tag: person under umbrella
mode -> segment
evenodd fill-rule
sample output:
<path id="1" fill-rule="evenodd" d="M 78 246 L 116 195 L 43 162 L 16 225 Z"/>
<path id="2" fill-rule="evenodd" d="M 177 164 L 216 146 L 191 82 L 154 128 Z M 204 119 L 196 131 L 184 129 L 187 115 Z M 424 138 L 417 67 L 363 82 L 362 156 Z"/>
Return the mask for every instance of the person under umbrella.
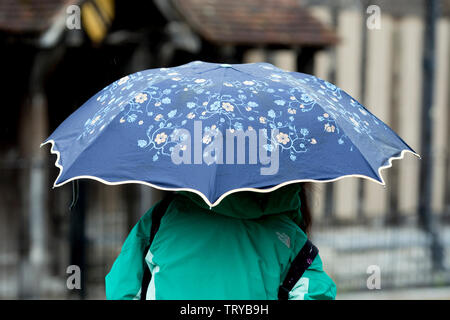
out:
<path id="1" fill-rule="evenodd" d="M 305 182 L 327 182 L 349 177 L 361 177 L 385 186 L 381 171 L 391 166 L 394 159 L 402 159 L 407 152 L 421 158 L 401 137 L 356 100 L 335 85 L 311 75 L 283 70 L 268 63 L 224 64 L 196 61 L 176 67 L 144 70 L 125 76 L 109 85 L 92 97 L 61 124 L 43 144 L 51 144 L 51 152 L 57 155 L 56 166 L 61 170 L 53 186 L 57 187 L 78 179 L 93 179 L 110 185 L 137 183 L 176 193 L 150 209 L 132 231 L 106 280 L 107 298 L 206 298 L 288 299 L 293 298 L 335 298 L 336 286 L 323 270 L 317 248 L 307 239 L 307 228 L 311 220 L 305 195 Z"/>
<path id="2" fill-rule="evenodd" d="M 160 299 L 179 300 L 194 299 L 229 300 L 300 299 L 311 300 L 336 299 L 336 285 L 323 269 L 322 261 L 318 253 L 312 260 L 302 275 L 288 290 L 282 287 L 294 260 L 305 245 L 311 224 L 311 215 L 306 195 L 307 184 L 301 183 L 284 186 L 270 193 L 240 192 L 229 195 L 218 205 L 210 209 L 199 195 L 189 192 L 178 192 L 170 194 L 167 209 L 161 219 L 159 228 L 151 242 L 150 235 L 152 217 L 158 205 L 153 206 L 139 221 L 129 234 L 119 255 L 106 278 L 106 299 Z M 146 271 L 150 273 L 150 279 L 144 280 Z"/>

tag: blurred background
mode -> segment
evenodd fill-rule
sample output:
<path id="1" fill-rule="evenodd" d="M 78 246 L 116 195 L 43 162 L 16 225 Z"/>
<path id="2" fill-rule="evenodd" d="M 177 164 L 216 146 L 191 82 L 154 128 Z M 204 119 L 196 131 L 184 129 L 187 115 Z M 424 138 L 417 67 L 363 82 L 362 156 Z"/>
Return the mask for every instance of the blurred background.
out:
<path id="1" fill-rule="evenodd" d="M 398 133 L 423 159 L 419 160 L 409 154 L 382 173 L 388 187 L 356 178 L 346 178 L 336 182 L 315 185 L 311 196 L 314 218 L 311 239 L 320 249 L 325 269 L 338 285 L 338 299 L 426 299 L 431 298 L 450 299 L 450 89 L 450 0 L 444 0 L 169 0 L 87 0 L 0 0 L 0 82 L 3 118 L 0 137 L 0 299 L 104 299 L 104 277 L 109 271 L 129 231 L 143 213 L 161 197 L 161 192 L 139 185 L 107 186 L 95 181 L 81 181 L 79 199 L 73 210 L 68 210 L 72 200 L 72 186 L 68 184 L 56 189 L 51 188 L 60 170 L 53 166 L 57 156 L 50 154 L 48 145 L 39 149 L 40 143 L 67 117 L 100 89 L 127 74 L 149 68 L 177 66 L 194 60 L 229 63 L 268 62 L 284 69 L 309 73 L 335 83 L 357 99 Z M 69 264 L 81 267 L 81 289 L 70 290 L 66 284 Z M 367 283 L 374 270 L 380 270 L 381 289 L 369 289 Z"/>

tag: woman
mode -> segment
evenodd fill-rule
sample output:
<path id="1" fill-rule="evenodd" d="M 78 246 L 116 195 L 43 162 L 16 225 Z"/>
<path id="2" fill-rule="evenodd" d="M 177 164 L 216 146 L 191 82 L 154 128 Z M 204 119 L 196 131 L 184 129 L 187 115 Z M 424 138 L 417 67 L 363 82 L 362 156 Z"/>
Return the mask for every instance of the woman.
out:
<path id="1" fill-rule="evenodd" d="M 302 183 L 288 185 L 270 193 L 240 192 L 229 195 L 217 206 L 210 209 L 198 195 L 188 192 L 176 192 L 161 221 L 159 229 L 148 249 L 153 207 L 144 215 L 130 233 L 123 246 L 120 254 L 106 278 L 106 299 L 140 299 L 141 295 L 145 294 L 146 299 L 215 299 L 226 300 L 249 299 L 253 300 L 268 299 L 278 299 L 279 286 L 285 277 L 293 260 L 306 242 L 311 222 L 311 217 L 306 198 L 306 185 Z M 334 299 L 336 294 L 336 285 L 324 271 L 318 254 L 289 293 L 289 299 Z M 143 293 L 141 287 L 144 268 L 149 268 L 152 276 L 147 290 Z"/>

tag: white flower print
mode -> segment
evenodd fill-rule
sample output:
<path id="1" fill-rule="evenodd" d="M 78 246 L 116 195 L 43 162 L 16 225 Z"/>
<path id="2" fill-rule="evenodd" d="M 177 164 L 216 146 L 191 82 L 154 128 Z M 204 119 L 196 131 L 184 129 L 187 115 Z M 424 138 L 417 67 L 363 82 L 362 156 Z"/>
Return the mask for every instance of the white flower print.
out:
<path id="1" fill-rule="evenodd" d="M 330 132 L 334 132 L 335 130 L 335 126 L 333 125 L 329 125 L 331 124 L 326 123 L 324 126 L 325 131 Z"/>
<path id="2" fill-rule="evenodd" d="M 139 93 L 135 98 L 135 102 L 139 103 L 141 104 L 147 100 L 147 94 L 143 93 Z"/>
<path id="3" fill-rule="evenodd" d="M 191 119 L 195 118 L 195 114 L 192 112 L 190 112 L 187 116 L 187 118 Z"/>
<path id="4" fill-rule="evenodd" d="M 231 112 L 234 110 L 234 106 L 231 103 L 227 102 L 223 102 L 222 104 L 222 108 L 229 112 Z"/>
<path id="5" fill-rule="evenodd" d="M 162 132 L 158 134 L 157 135 L 154 141 L 158 144 L 164 143 L 165 142 L 167 138 L 167 134 L 163 132 Z"/>
<path id="6" fill-rule="evenodd" d="M 280 132 L 276 137 L 278 142 L 284 144 L 282 145 L 286 145 L 290 140 L 288 135 L 282 132 Z"/>
<path id="7" fill-rule="evenodd" d="M 204 139 L 202 140 L 204 144 L 209 144 L 211 141 L 211 137 L 210 135 L 206 135 L 202 138 Z"/>

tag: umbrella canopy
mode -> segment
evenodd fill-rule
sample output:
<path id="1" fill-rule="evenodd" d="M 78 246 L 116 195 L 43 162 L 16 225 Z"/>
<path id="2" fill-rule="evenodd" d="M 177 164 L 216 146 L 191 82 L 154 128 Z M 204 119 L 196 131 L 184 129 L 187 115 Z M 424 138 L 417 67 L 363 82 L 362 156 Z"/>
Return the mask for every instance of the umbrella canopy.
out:
<path id="1" fill-rule="evenodd" d="M 56 166 L 61 169 L 54 186 L 60 186 L 75 179 L 90 178 L 109 184 L 141 183 L 165 190 L 183 190 L 198 193 L 209 206 L 215 206 L 228 194 L 239 191 L 251 191 L 268 192 L 287 184 L 304 181 L 331 181 L 350 176 L 364 177 L 384 185 L 381 169 L 390 167 L 393 159 L 402 158 L 407 151 L 419 157 L 398 135 L 357 101 L 335 85 L 311 75 L 286 71 L 267 63 L 233 64 L 219 64 L 196 61 L 177 67 L 145 70 L 124 77 L 109 85 L 91 98 L 60 125 L 43 144 L 52 143 L 51 152 L 57 154 Z"/>

